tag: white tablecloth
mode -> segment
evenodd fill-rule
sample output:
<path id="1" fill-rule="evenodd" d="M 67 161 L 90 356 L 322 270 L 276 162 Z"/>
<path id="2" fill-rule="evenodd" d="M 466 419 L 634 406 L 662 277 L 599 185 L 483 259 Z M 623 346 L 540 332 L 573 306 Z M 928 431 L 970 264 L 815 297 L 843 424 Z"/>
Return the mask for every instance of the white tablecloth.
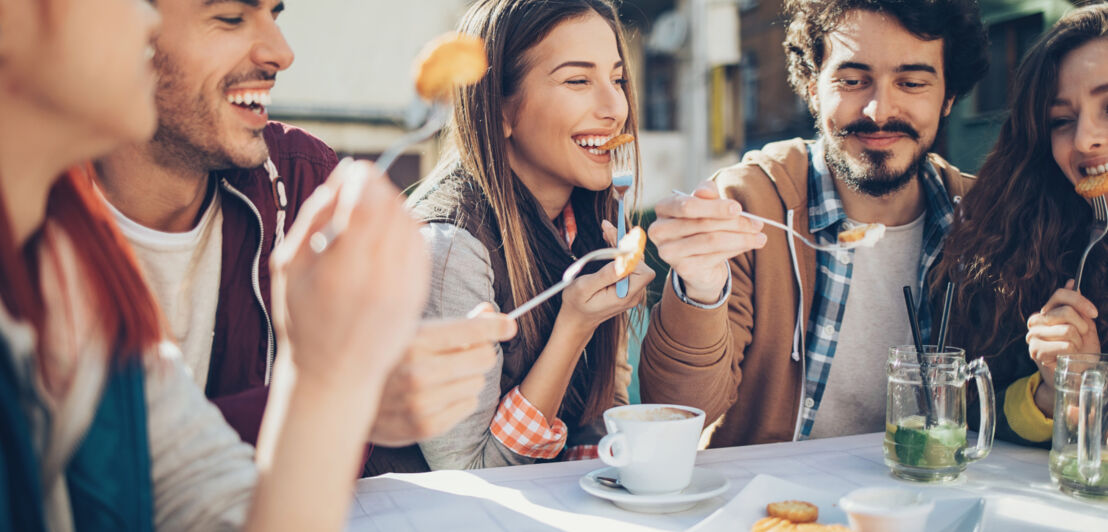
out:
<path id="1" fill-rule="evenodd" d="M 441 471 L 421 474 L 391 475 L 358 481 L 348 528 L 353 531 L 420 531 L 473 530 L 478 531 L 581 530 L 610 532 L 628 530 L 685 530 L 712 516 L 709 529 L 735 530 L 734 525 L 726 526 L 728 516 L 714 515 L 759 473 L 828 492 L 837 497 L 861 486 L 899 486 L 926 491 L 934 498 L 982 497 L 1007 503 L 1001 505 L 1029 530 L 1108 530 L 1108 503 L 1085 502 L 1063 494 L 1050 484 L 1046 451 L 997 442 L 988 458 L 972 465 L 955 484 L 932 486 L 901 481 L 891 476 L 882 459 L 882 433 L 847 437 L 801 442 L 707 450 L 699 452 L 696 466 L 710 468 L 725 475 L 732 483 L 728 492 L 683 512 L 665 515 L 649 515 L 626 511 L 584 492 L 577 483 L 582 475 L 604 466 L 599 460 L 497 468 L 473 471 Z M 1002 529 L 998 524 L 984 529 Z"/>

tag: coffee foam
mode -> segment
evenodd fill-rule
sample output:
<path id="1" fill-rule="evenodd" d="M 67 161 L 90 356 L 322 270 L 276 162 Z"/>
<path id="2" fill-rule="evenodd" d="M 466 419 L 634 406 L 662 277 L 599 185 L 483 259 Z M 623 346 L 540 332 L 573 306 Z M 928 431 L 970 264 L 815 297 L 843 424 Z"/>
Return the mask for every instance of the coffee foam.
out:
<path id="1" fill-rule="evenodd" d="M 614 418 L 627 421 L 672 421 L 688 419 L 696 417 L 697 413 L 677 408 L 669 407 L 659 407 L 647 409 L 628 409 L 610 414 Z"/>

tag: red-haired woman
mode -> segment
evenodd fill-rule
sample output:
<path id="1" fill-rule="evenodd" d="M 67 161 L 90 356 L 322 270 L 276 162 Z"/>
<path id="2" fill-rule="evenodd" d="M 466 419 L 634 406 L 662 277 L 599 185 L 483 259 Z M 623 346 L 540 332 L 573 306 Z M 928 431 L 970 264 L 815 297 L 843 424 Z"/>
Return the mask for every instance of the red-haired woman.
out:
<path id="1" fill-rule="evenodd" d="M 0 267 L 0 471 L 0 530 L 212 530 L 243 526 L 265 530 L 336 530 L 342 527 L 366 433 L 376 413 L 383 380 L 413 334 L 426 294 L 429 271 L 416 226 L 388 184 L 368 177 L 369 166 L 346 165 L 306 203 L 282 247 L 274 253 L 273 277 L 275 318 L 282 345 L 257 452 L 241 442 L 190 379 L 165 343 L 157 306 L 141 280 L 132 257 L 96 195 L 84 166 L 65 170 L 125 142 L 141 142 L 154 131 L 153 76 L 148 53 L 158 18 L 145 0 L 3 0 L 0 7 Z M 328 223 L 347 228 L 324 252 L 312 253 L 304 241 Z"/>

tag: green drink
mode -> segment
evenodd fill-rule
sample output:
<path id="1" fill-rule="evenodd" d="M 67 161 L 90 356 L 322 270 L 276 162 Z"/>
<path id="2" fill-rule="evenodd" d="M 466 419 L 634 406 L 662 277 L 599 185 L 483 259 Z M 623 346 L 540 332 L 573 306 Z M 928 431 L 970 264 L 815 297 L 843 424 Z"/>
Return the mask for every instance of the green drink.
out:
<path id="1" fill-rule="evenodd" d="M 895 476 L 907 480 L 923 482 L 942 482 L 955 480 L 969 464 L 987 456 L 991 448 L 995 427 L 995 398 L 987 365 L 979 358 L 967 363 L 962 350 L 953 347 L 940 352 L 933 346 L 924 346 L 925 352 L 921 357 L 913 346 L 891 347 L 887 371 L 886 431 L 883 448 L 885 462 Z M 980 424 L 975 445 L 967 446 L 966 401 L 967 383 L 975 381 L 979 399 Z"/>
<path id="2" fill-rule="evenodd" d="M 951 480 L 957 477 L 965 468 L 964 450 L 967 442 L 965 426 L 944 419 L 935 426 L 926 428 L 924 416 L 913 415 L 900 419 L 895 425 L 887 423 L 884 445 L 884 455 L 886 463 L 897 476 L 913 481 L 932 481 Z"/>
<path id="3" fill-rule="evenodd" d="M 1058 482 L 1062 490 L 1068 493 L 1093 498 L 1108 498 L 1108 452 L 1102 452 L 1098 478 L 1094 481 L 1082 475 L 1079 470 L 1076 449 L 1067 449 L 1062 452 L 1050 451 L 1050 470 L 1052 478 Z"/>

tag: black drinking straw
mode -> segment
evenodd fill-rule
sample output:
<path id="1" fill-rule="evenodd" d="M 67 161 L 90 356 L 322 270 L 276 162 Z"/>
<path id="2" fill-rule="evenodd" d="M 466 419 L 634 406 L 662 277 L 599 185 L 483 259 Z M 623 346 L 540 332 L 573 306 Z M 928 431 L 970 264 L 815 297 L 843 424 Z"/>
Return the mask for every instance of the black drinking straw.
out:
<path id="1" fill-rule="evenodd" d="M 916 351 L 916 357 L 920 367 L 920 373 L 923 397 L 923 406 L 926 422 L 926 427 L 931 428 L 937 424 L 934 418 L 933 400 L 931 394 L 927 364 L 924 357 L 924 350 L 917 315 L 910 286 L 904 286 L 903 291 L 909 319 L 909 323 Z"/>
<path id="2" fill-rule="evenodd" d="M 941 353 L 945 351 L 951 309 L 954 290 L 954 282 L 948 282 L 946 286 L 945 298 L 938 336 L 937 343 L 937 350 Z"/>

